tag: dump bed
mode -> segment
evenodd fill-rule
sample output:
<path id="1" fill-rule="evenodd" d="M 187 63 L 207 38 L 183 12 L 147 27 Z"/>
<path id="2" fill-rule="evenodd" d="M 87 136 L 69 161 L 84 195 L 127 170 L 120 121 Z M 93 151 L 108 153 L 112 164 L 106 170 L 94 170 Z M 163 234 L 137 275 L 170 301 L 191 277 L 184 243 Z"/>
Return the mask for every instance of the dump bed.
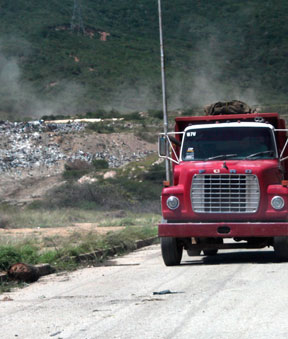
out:
<path id="1" fill-rule="evenodd" d="M 181 117 L 177 117 L 175 120 L 176 123 L 175 128 L 175 132 L 179 132 L 184 130 L 188 125 L 206 124 L 226 122 L 234 122 L 241 121 L 250 122 L 248 121 L 255 122 L 259 122 L 264 121 L 271 124 L 277 129 L 285 129 L 285 120 L 280 118 L 278 113 L 254 113 L 252 114 L 241 114 L 221 115 L 201 116 Z"/>

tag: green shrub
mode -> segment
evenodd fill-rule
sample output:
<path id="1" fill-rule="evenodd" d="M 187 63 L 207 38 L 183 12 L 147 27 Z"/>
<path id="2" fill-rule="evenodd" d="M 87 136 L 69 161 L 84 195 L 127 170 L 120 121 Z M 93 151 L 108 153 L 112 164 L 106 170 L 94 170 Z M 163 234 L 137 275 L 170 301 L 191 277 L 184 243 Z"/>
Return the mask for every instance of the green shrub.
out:
<path id="1" fill-rule="evenodd" d="M 121 118 L 122 116 L 119 112 L 114 110 L 108 111 L 106 111 L 102 109 L 99 109 L 93 112 L 90 111 L 83 115 L 78 115 L 77 117 L 81 118 L 94 119 L 106 119 L 117 118 Z"/>
<path id="2" fill-rule="evenodd" d="M 1 213 L 0 218 L 0 228 L 3 228 L 4 229 L 9 226 L 10 222 L 10 220 L 9 216 Z"/>
<path id="3" fill-rule="evenodd" d="M 143 173 L 140 177 L 143 179 L 141 180 L 148 180 L 154 182 L 152 183 L 162 184 L 163 181 L 165 177 L 165 166 L 164 162 L 160 164 L 156 164 L 150 167 L 148 171 Z"/>
<path id="4" fill-rule="evenodd" d="M 107 161 L 104 159 L 94 159 L 92 162 L 92 167 L 93 165 L 94 169 L 108 169 L 109 167 L 108 161 Z"/>
<path id="5" fill-rule="evenodd" d="M 163 111 L 161 110 L 149 110 L 148 112 L 150 117 L 155 118 L 161 120 L 163 119 Z"/>
<path id="6" fill-rule="evenodd" d="M 5 270 L 6 270 L 12 265 L 19 262 L 24 262 L 28 264 L 34 264 L 38 263 L 39 258 L 38 251 L 37 247 L 29 244 L 25 244 L 23 245 L 18 247 L 10 246 L 0 246 L 0 269 Z"/>
<path id="7" fill-rule="evenodd" d="M 113 133 L 115 132 L 115 128 L 111 124 L 107 124 L 107 122 L 96 122 L 94 123 L 89 123 L 87 126 L 87 128 L 93 131 L 102 134 L 107 133 Z"/>
<path id="8" fill-rule="evenodd" d="M 52 191 L 48 196 L 46 202 L 50 207 L 83 207 L 87 206 L 91 207 L 92 203 L 96 208 L 103 209 L 103 207 L 108 209 L 113 208 L 117 209 L 126 208 L 129 206 L 129 197 L 126 192 L 123 188 L 113 184 L 107 180 L 103 180 L 95 183 L 87 184 L 68 183 L 61 186 Z"/>
<path id="9" fill-rule="evenodd" d="M 37 209 L 41 209 L 45 207 L 45 203 L 43 201 L 39 200 L 34 200 L 36 201 L 33 201 L 28 205 L 27 206 L 28 209 L 36 210 Z"/>
<path id="10" fill-rule="evenodd" d="M 70 170 L 87 170 L 91 169 L 91 164 L 84 160 L 78 159 L 77 159 L 73 161 L 68 161 L 64 166 L 65 170 L 69 171 Z"/>
<path id="11" fill-rule="evenodd" d="M 32 245 L 27 244 L 20 247 L 19 252 L 21 257 L 21 261 L 30 264 L 37 264 L 39 259 L 38 250 L 36 246 L 32 246 Z"/>
<path id="12" fill-rule="evenodd" d="M 151 143 L 156 143 L 158 139 L 158 135 L 155 133 L 150 133 L 144 128 L 145 129 L 137 130 L 134 135 L 145 141 Z"/>
<path id="13" fill-rule="evenodd" d="M 203 111 L 203 108 L 190 108 L 188 109 L 187 109 L 182 112 L 182 116 L 194 116 L 195 114 L 198 115 L 200 114 L 198 113 Z"/>
<path id="14" fill-rule="evenodd" d="M 154 200 L 152 201 L 158 200 L 161 192 L 161 188 L 157 185 L 148 181 L 144 181 L 142 182 L 138 180 L 126 178 L 127 177 L 122 177 L 120 178 L 114 179 L 110 179 L 112 184 L 113 182 L 115 187 L 116 186 L 120 187 L 127 192 L 132 199 L 133 202 L 142 202 L 146 200 L 149 201 Z"/>
<path id="15" fill-rule="evenodd" d="M 124 120 L 133 120 L 131 121 L 135 120 L 133 121 L 137 120 L 135 121 L 139 120 L 143 120 L 143 116 L 142 118 L 140 114 L 139 113 L 139 112 L 135 112 L 131 113 L 125 114 L 122 116 L 126 119 Z"/>
<path id="16" fill-rule="evenodd" d="M 45 203 L 48 208 L 75 207 L 85 209 L 96 209 L 100 210 L 121 209 L 125 209 L 137 208 L 140 212 L 148 204 L 150 209 L 154 203 L 153 211 L 158 212 L 160 204 L 158 202 L 162 187 L 157 182 L 158 179 L 154 181 L 150 180 L 146 180 L 142 182 L 136 179 L 131 179 L 124 177 L 119 177 L 116 179 L 110 179 L 102 180 L 92 183 L 79 184 L 72 181 L 54 189 L 46 196 Z"/>
<path id="17" fill-rule="evenodd" d="M 21 255 L 19 251 L 15 247 L 9 246 L 0 246 L 0 270 L 2 270 L 6 271 L 11 265 L 21 261 Z"/>
<path id="18" fill-rule="evenodd" d="M 71 119 L 70 118 L 72 119 L 72 117 L 68 115 L 55 115 L 51 114 L 53 115 L 45 115 L 40 118 L 41 119 L 45 121 L 48 120 L 48 121 L 51 120 L 49 121 L 54 120 L 52 121 L 57 120 Z"/>
<path id="19" fill-rule="evenodd" d="M 63 178 L 66 180 L 76 180 L 89 173 L 89 171 L 87 170 L 65 170 L 62 174 Z"/>
<path id="20" fill-rule="evenodd" d="M 50 250 L 45 252 L 39 256 L 39 262 L 41 263 L 45 263 L 54 264 L 58 258 L 60 253 L 54 250 Z"/>
<path id="21" fill-rule="evenodd" d="M 91 171 L 92 167 L 92 165 L 86 161 L 79 159 L 75 159 L 77 160 L 67 162 L 64 166 L 63 178 L 66 180 L 76 180 L 83 176 L 87 174 Z"/>

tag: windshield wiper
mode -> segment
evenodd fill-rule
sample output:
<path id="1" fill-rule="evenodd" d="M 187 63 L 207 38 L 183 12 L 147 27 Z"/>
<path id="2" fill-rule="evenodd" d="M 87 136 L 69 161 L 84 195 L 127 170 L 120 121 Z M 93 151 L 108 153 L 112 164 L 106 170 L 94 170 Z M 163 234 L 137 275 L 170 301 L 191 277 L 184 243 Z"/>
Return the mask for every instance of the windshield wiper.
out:
<path id="1" fill-rule="evenodd" d="M 224 159 L 225 159 L 239 155 L 237 154 L 221 154 L 223 155 L 219 155 L 207 158 L 206 160 L 205 158 L 205 161 L 210 160 L 219 159 L 217 158 Z"/>
<path id="2" fill-rule="evenodd" d="M 249 159 L 260 155 L 269 154 L 269 153 L 273 155 L 274 155 L 274 151 L 272 150 L 266 150 L 268 151 L 264 151 L 251 154 L 244 159 Z"/>

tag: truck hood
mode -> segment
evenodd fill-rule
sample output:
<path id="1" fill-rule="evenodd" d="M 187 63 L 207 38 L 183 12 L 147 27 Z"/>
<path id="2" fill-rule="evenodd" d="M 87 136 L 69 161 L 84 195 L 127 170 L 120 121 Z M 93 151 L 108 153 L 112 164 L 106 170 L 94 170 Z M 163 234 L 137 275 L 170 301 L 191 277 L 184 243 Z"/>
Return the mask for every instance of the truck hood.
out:
<path id="1" fill-rule="evenodd" d="M 179 182 L 188 178 L 184 177 L 189 176 L 196 174 L 252 174 L 259 175 L 268 172 L 278 173 L 277 177 L 278 181 L 275 181 L 275 179 L 271 178 L 272 182 L 268 184 L 279 183 L 279 175 L 281 175 L 278 159 L 266 160 L 260 159 L 262 160 L 230 160 L 204 161 L 182 162 L 174 167 L 174 175 L 179 178 Z"/>

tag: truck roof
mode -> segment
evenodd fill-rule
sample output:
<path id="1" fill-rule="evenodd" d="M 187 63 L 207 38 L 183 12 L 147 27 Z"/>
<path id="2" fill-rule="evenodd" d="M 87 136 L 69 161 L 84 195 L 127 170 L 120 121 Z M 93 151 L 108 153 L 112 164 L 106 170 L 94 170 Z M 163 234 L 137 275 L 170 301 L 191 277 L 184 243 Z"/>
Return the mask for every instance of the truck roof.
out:
<path id="1" fill-rule="evenodd" d="M 267 128 L 274 129 L 274 126 L 268 123 L 252 122 L 244 122 L 238 121 L 240 122 L 228 122 L 217 124 L 207 124 L 191 125 L 186 127 L 184 131 L 190 130 L 191 129 L 196 130 L 194 129 L 206 128 L 210 128 L 237 127 L 248 127 Z"/>

